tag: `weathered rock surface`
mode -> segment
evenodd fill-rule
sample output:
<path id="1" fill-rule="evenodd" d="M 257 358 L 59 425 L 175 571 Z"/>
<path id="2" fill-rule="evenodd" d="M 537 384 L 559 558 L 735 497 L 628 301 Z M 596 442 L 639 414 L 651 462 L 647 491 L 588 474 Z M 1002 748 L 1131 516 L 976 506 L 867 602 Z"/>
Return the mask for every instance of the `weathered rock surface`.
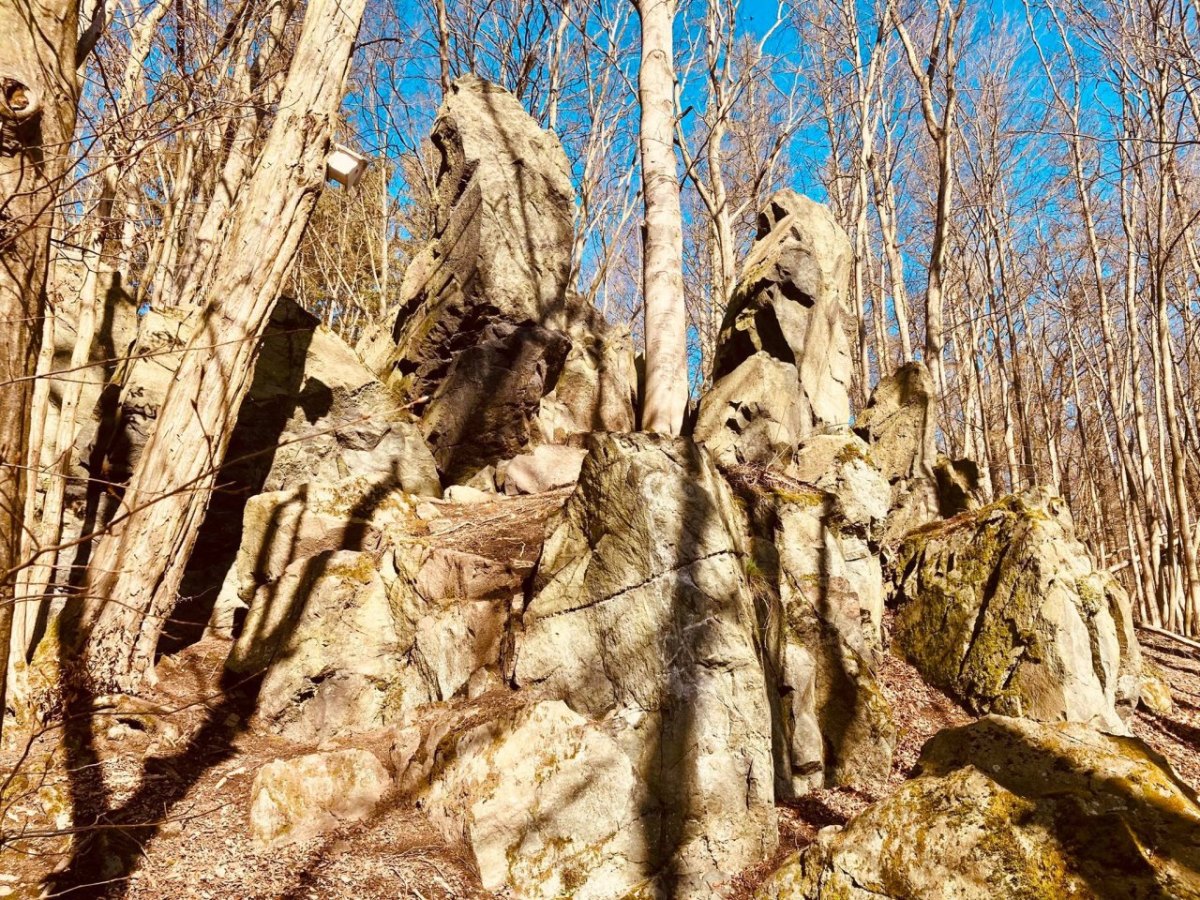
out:
<path id="1" fill-rule="evenodd" d="M 592 718 L 605 717 L 606 727 L 633 762 L 634 772 L 648 787 L 647 874 L 695 890 L 765 857 L 777 840 L 772 794 L 771 718 L 757 643 L 755 609 L 744 569 L 747 551 L 743 520 L 710 458 L 690 441 L 646 435 L 592 437 L 579 481 L 545 547 L 516 652 L 515 683 L 565 701 L 575 711 Z"/>
<path id="2" fill-rule="evenodd" d="M 264 672 L 255 713 L 270 730 L 299 741 L 316 741 L 341 734 L 371 730 L 392 722 L 402 711 L 430 698 L 418 672 L 409 667 L 405 654 L 414 640 L 402 611 L 393 605 L 371 557 L 361 552 L 341 551 L 320 554 L 292 563 L 277 582 L 259 588 L 241 634 L 226 664 L 230 670 L 241 673 Z"/>
<path id="3" fill-rule="evenodd" d="M 513 700 L 503 706 L 427 712 L 421 722 L 398 730 L 393 757 L 402 794 L 414 798 L 447 840 L 464 843 L 471 850 L 486 890 L 508 890 L 517 898 L 620 898 L 644 883 L 650 868 L 655 818 L 650 809 L 647 787 L 638 777 L 633 761 L 615 738 L 559 700 L 522 704 Z"/>
<path id="4" fill-rule="evenodd" d="M 392 488 L 379 489 L 367 479 L 351 478 L 334 485 L 308 485 L 294 491 L 260 495 L 249 503 L 243 546 L 218 605 L 226 632 L 239 634 L 226 665 L 235 673 L 263 673 L 257 701 L 256 724 L 293 740 L 314 741 L 373 730 L 395 722 L 420 705 L 466 695 L 502 681 L 502 658 L 511 618 L 542 539 L 545 517 L 565 499 L 565 491 L 528 498 L 491 498 L 490 524 L 474 522 L 473 508 L 427 501 L 429 523 L 415 513 L 416 499 Z M 240 630 L 235 623 L 239 605 L 250 607 Z"/>
<path id="5" fill-rule="evenodd" d="M 938 408 L 936 388 L 926 366 L 921 362 L 909 362 L 878 382 L 866 408 L 857 415 L 855 430 L 868 443 L 871 460 L 892 486 L 890 510 L 881 543 L 891 546 L 912 530 L 940 518 L 952 517 L 981 505 L 981 474 L 977 464 L 967 459 L 952 460 L 937 453 Z"/>
<path id="6" fill-rule="evenodd" d="M 632 337 L 627 327 L 621 326 L 598 327 L 594 322 L 591 326 L 575 325 L 568 329 L 571 347 L 553 390 L 542 399 L 534 425 L 540 442 L 548 444 L 575 443 L 591 432 L 629 432 L 635 430 L 634 408 L 636 401 L 637 377 Z"/>
<path id="7" fill-rule="evenodd" d="M 850 241 L 827 208 L 788 189 L 775 194 L 760 215 L 757 239 L 751 250 L 720 329 L 713 360 L 713 388 L 702 401 L 695 434 L 698 440 L 719 446 L 722 462 L 730 454 L 742 463 L 768 463 L 788 441 L 824 427 L 847 425 L 850 418 L 848 387 L 851 373 L 849 349 L 842 321 L 852 253 Z M 790 370 L 767 364 L 759 355 L 791 367 L 798 378 L 782 396 L 777 393 Z M 771 383 L 755 387 L 755 378 L 771 378 Z M 761 428 L 752 421 L 761 417 L 767 421 Z M 742 366 L 752 367 L 754 372 L 737 373 Z"/>
<path id="8" fill-rule="evenodd" d="M 270 848 L 310 839 L 341 826 L 369 818 L 391 786 L 391 778 L 379 760 L 370 752 L 362 749 L 345 749 L 276 760 L 262 767 L 256 774 L 251 790 L 250 822 L 253 839 L 259 847 Z"/>
<path id="9" fill-rule="evenodd" d="M 755 591 L 764 634 L 765 663 L 773 709 L 776 795 L 792 799 L 817 788 L 847 784 L 864 788 L 887 776 L 896 739 L 891 711 L 875 676 L 879 639 L 871 618 L 883 587 L 878 561 L 855 524 L 839 513 L 839 496 L 781 474 L 756 470 L 734 470 L 730 475 L 750 510 L 755 534 Z"/>
<path id="10" fill-rule="evenodd" d="M 421 426 L 447 479 L 461 482 L 489 463 L 514 456 L 538 441 L 556 440 L 581 431 L 628 428 L 632 422 L 632 350 L 618 335 L 610 342 L 601 316 L 570 290 L 574 198 L 567 159 L 556 137 L 540 129 L 512 94 L 472 75 L 455 81 L 435 121 L 431 140 L 440 157 L 433 242 L 410 264 L 401 286 L 401 308 L 393 334 L 394 347 L 384 363 L 384 378 L 406 403 L 427 398 Z M 545 421 L 543 402 L 558 412 Z"/>
<path id="11" fill-rule="evenodd" d="M 761 900 L 866 900 L 919 897 L 928 900 L 988 900 L 992 898 L 1135 897 L 1200 898 L 1200 806 L 1162 758 L 1137 739 L 1106 736 L 1079 724 L 1048 725 L 993 716 L 937 735 L 924 747 L 916 778 L 842 827 L 823 829 L 815 843 L 776 872 L 756 895 Z"/>
<path id="12" fill-rule="evenodd" d="M 541 445 L 528 454 L 523 454 L 501 464 L 497 471 L 497 478 L 502 481 L 505 494 L 531 494 L 572 485 L 577 481 L 586 452 L 581 448 L 557 445 Z"/>
<path id="13" fill-rule="evenodd" d="M 715 383 L 702 399 L 694 432 L 697 439 L 703 442 L 721 465 L 728 466 L 739 464 L 786 465 L 801 438 L 806 426 L 802 405 L 798 402 L 798 374 L 794 364 L 774 358 L 768 352 L 760 351 L 753 354 L 730 373 Z"/>
<path id="14" fill-rule="evenodd" d="M 225 578 L 213 612 L 212 627 L 220 633 L 230 634 L 238 610 L 248 608 L 261 587 L 276 582 L 289 567 L 324 552 L 340 550 L 364 551 L 379 560 L 385 545 L 384 533 L 391 529 L 402 529 L 413 517 L 414 498 L 399 489 L 389 479 L 379 480 L 358 475 L 329 484 L 316 482 L 285 490 L 264 493 L 251 498 L 244 508 L 240 545 L 233 564 Z"/>
<path id="15" fill-rule="evenodd" d="M 1089 722 L 1103 728 L 1124 731 L 1121 715 L 1137 702 L 1141 662 L 1127 596 L 1107 572 L 1097 570 L 1076 538 L 1064 501 L 1042 490 L 1005 498 L 995 504 L 913 532 L 897 550 L 895 646 L 933 684 L 953 694 L 975 713 L 995 712 L 1049 721 L 1061 720 Z"/>
<path id="16" fill-rule="evenodd" d="M 346 475 L 388 473 L 409 492 L 440 497 L 440 484 L 432 457 L 411 417 L 339 337 L 286 297 L 277 304 L 263 340 L 250 387 L 239 414 L 221 477 L 245 490 L 275 490 L 302 481 L 335 480 Z M 149 437 L 184 348 L 202 324 L 200 311 L 162 307 L 113 329 L 112 342 L 123 336 L 130 342 L 107 353 L 131 357 L 111 377 L 120 390 L 109 410 L 95 407 L 90 421 L 81 424 L 80 446 L 117 481 L 128 477 Z M 112 316 L 121 320 L 136 314 L 118 301 Z"/>

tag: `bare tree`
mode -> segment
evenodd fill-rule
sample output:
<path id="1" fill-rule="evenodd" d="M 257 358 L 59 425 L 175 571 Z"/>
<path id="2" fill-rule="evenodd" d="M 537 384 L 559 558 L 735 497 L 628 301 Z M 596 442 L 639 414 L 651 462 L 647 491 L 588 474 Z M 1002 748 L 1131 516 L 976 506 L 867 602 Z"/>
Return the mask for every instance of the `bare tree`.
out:
<path id="1" fill-rule="evenodd" d="M 366 0 L 311 0 L 271 130 L 252 173 L 236 200 L 211 282 L 210 301 L 163 404 L 156 429 L 137 466 L 110 531 L 101 538 L 89 566 L 84 624 L 88 673 L 96 687 L 132 689 L 152 673 L 153 659 L 165 617 L 175 605 L 178 587 L 228 444 L 239 405 L 247 389 L 258 344 L 324 180 L 325 162 L 354 41 Z"/>
<path id="2" fill-rule="evenodd" d="M 36 0 L 0 6 L 0 319 L 4 325 L 0 339 L 0 613 L 0 715 L 4 714 L 8 664 L 25 505 L 27 445 L 32 387 L 38 357 L 54 204 L 67 170 L 79 95 L 77 67 L 89 48 L 78 40 L 78 0 Z"/>
<path id="3" fill-rule="evenodd" d="M 686 322 L 682 270 L 682 219 L 679 178 L 675 148 L 675 84 L 673 58 L 673 26 L 676 9 L 675 0 L 635 0 L 642 27 L 639 90 L 641 109 L 640 147 L 645 217 L 644 225 L 643 292 L 645 323 L 645 387 L 642 403 L 642 428 L 671 435 L 680 433 L 688 399 Z"/>

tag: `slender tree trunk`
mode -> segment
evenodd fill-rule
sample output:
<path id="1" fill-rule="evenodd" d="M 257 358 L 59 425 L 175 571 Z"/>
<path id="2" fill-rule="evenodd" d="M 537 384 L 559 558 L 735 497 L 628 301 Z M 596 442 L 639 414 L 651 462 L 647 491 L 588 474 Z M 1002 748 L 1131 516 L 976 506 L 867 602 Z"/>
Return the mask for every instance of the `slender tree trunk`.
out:
<path id="1" fill-rule="evenodd" d="M 674 145 L 675 121 L 673 50 L 673 25 L 676 9 L 676 0 L 635 0 L 642 28 L 639 91 L 641 111 L 640 141 L 645 215 L 644 227 L 643 288 L 645 343 L 645 394 L 643 398 L 642 425 L 645 430 L 670 434 L 680 433 L 688 399 L 686 323 L 682 269 L 682 219 L 677 161 Z"/>
<path id="2" fill-rule="evenodd" d="M 0 728 L 5 707 L 8 665 L 27 485 L 25 470 L 32 390 L 43 323 L 51 225 L 73 135 L 79 90 L 76 66 L 78 31 L 78 0 L 6 0 L 0 7 L 0 128 L 0 245 L 0 335 Z"/>
<path id="3" fill-rule="evenodd" d="M 325 159 L 339 107 L 353 42 L 363 14 L 365 0 L 310 0 L 277 115 L 253 174 L 234 206 L 202 321 L 189 346 L 211 348 L 204 352 L 185 352 L 160 413 L 156 429 L 144 451 L 109 532 L 101 538 L 89 567 L 83 622 L 88 672 L 96 690 L 133 689 L 145 678 L 153 678 L 152 662 L 164 619 L 176 602 L 177 590 L 226 451 L 241 399 L 247 390 L 260 337 L 289 270 L 324 179 Z"/>

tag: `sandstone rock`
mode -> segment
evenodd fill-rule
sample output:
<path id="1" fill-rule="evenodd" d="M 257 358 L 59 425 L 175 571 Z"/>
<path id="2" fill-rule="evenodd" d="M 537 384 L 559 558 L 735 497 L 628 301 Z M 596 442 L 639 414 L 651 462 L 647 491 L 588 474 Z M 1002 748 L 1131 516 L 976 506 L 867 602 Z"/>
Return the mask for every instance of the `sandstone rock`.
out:
<path id="1" fill-rule="evenodd" d="M 469 477 L 491 462 L 512 456 L 529 445 L 534 435 L 533 421 L 543 397 L 556 383 L 571 344 L 564 334 L 535 324 L 515 325 L 495 322 L 478 333 L 474 344 L 457 354 L 434 392 L 422 419 L 422 431 L 434 450 L 438 465 L 449 480 L 458 481 Z"/>
<path id="2" fill-rule="evenodd" d="M 984 504 L 981 472 L 977 463 L 969 459 L 951 459 L 945 456 L 939 456 L 934 468 L 938 497 L 939 514 L 944 518 L 949 518 L 979 507 Z"/>
<path id="3" fill-rule="evenodd" d="M 807 437 L 799 446 L 790 465 L 785 470 L 787 474 L 832 495 L 834 505 L 833 512 L 841 524 L 855 527 L 866 537 L 873 541 L 878 538 L 889 511 L 891 489 L 889 483 L 877 467 L 868 446 L 855 435 L 845 432 Z"/>
<path id="4" fill-rule="evenodd" d="M 631 760 L 617 740 L 560 701 L 542 701 L 481 714 L 475 710 L 453 711 L 397 733 L 394 757 L 402 793 L 414 798 L 447 840 L 466 843 L 477 864 L 485 890 L 510 892 L 513 897 L 539 900 L 569 896 L 583 900 L 624 897 L 644 882 L 650 867 L 654 818 L 645 806 L 648 796 Z"/>
<path id="5" fill-rule="evenodd" d="M 717 340 L 713 363 L 713 383 L 719 382 L 759 351 L 796 368 L 800 380 L 795 392 L 799 406 L 802 434 L 822 426 L 845 426 L 849 421 L 850 355 L 842 323 L 852 252 L 848 238 L 827 208 L 789 190 L 777 192 L 760 215 L 758 233 L 729 306 Z"/>
<path id="6" fill-rule="evenodd" d="M 412 629 L 392 602 L 371 558 L 362 552 L 338 551 L 300 560 L 288 568 L 278 582 L 260 588 L 226 665 L 232 671 L 242 673 L 264 672 L 254 715 L 270 730 L 299 741 L 317 741 L 338 735 L 373 730 L 389 723 L 402 711 L 431 698 L 420 673 L 408 665 L 405 656 L 413 641 Z"/>
<path id="7" fill-rule="evenodd" d="M 813 846 L 784 864 L 757 893 L 759 900 L 866 900 L 921 897 L 930 900 L 987 900 L 998 897 L 1058 898 L 1065 897 L 1200 897 L 1200 811 L 1193 792 L 1181 783 L 1164 760 L 1139 740 L 1102 735 L 1080 724 L 1047 725 L 995 716 L 938 734 L 925 746 L 916 778 L 842 827 L 824 829 Z"/>
<path id="8" fill-rule="evenodd" d="M 931 474 L 936 460 L 937 399 L 935 386 L 927 368 L 920 362 L 909 362 L 878 383 L 866 407 L 857 415 L 855 428 L 869 445 L 872 458 L 889 482 Z"/>
<path id="9" fill-rule="evenodd" d="M 369 818 L 391 786 L 391 779 L 378 759 L 369 751 L 358 749 L 347 749 L 276 760 L 263 766 L 256 774 L 251 790 L 250 822 L 253 839 L 260 848 L 272 848 L 307 840 L 344 825 Z"/>
<path id="10" fill-rule="evenodd" d="M 777 839 L 771 785 L 771 721 L 756 640 L 755 611 L 743 567 L 747 552 L 741 516 L 709 457 L 688 440 L 646 435 L 592 437 L 577 487 L 545 546 L 516 654 L 515 683 L 564 700 L 573 710 L 590 717 L 608 716 L 608 728 L 633 762 L 635 775 L 648 785 L 652 822 L 645 839 L 650 861 L 647 874 L 668 877 L 692 890 L 759 860 L 771 851 Z"/>
<path id="11" fill-rule="evenodd" d="M 889 774 L 895 737 L 890 708 L 874 676 L 879 644 L 877 627 L 872 618 L 881 601 L 882 579 L 878 558 L 855 532 L 857 527 L 840 517 L 836 496 L 778 473 L 742 471 L 730 473 L 749 509 L 756 534 L 754 578 L 775 722 L 774 743 L 776 796 L 794 798 L 816 788 L 838 785 L 871 787 Z"/>
<path id="12" fill-rule="evenodd" d="M 475 504 L 489 502 L 495 499 L 496 495 L 494 491 L 489 492 L 469 485 L 453 485 L 445 490 L 445 498 L 450 501 L 461 504 Z"/>
<path id="13" fill-rule="evenodd" d="M 288 567 L 325 551 L 360 550 L 378 558 L 385 544 L 384 532 L 399 527 L 414 515 L 414 499 L 395 486 L 390 476 L 380 481 L 358 475 L 330 484 L 305 484 L 292 489 L 261 494 L 247 501 L 242 520 L 241 542 L 233 565 L 228 571 L 215 604 L 211 626 L 216 633 L 231 635 L 238 609 L 247 608 L 261 586 L 277 581 Z"/>
<path id="14" fill-rule="evenodd" d="M 563 444 L 593 432 L 629 432 L 635 430 L 634 406 L 636 401 L 637 384 L 632 337 L 626 327 L 616 326 L 599 328 L 592 326 L 575 325 L 568 329 L 571 347 L 553 390 L 542 399 L 535 423 L 539 441 L 546 444 Z"/>
<path id="15" fill-rule="evenodd" d="M 1167 680 L 1161 671 L 1150 663 L 1143 659 L 1143 666 L 1139 684 L 1139 702 L 1142 707 L 1157 715 L 1165 715 L 1170 713 L 1174 707 L 1174 700 Z"/>
<path id="16" fill-rule="evenodd" d="M 411 417 L 339 337 L 286 297 L 277 304 L 263 339 L 250 388 L 241 406 L 221 478 L 251 492 L 275 490 L 312 480 L 332 481 L 350 474 L 389 474 L 410 493 L 441 496 L 435 464 Z M 127 354 L 131 359 L 112 375 L 121 392 L 111 410 L 96 409 L 90 428 L 95 437 L 87 452 L 117 480 L 128 478 L 152 429 L 183 350 L 200 324 L 200 311 L 157 307 L 139 319 L 130 346 L 118 348 L 116 355 Z"/>
<path id="17" fill-rule="evenodd" d="M 775 358 L 761 351 L 753 354 L 728 374 L 715 383 L 702 399 L 694 432 L 696 440 L 704 443 L 720 464 L 726 466 L 739 464 L 786 465 L 807 426 L 802 405 L 797 401 L 798 375 L 795 365 Z"/>
<path id="18" fill-rule="evenodd" d="M 384 379 L 404 402 L 427 400 L 421 426 L 447 479 L 459 483 L 493 461 L 513 457 L 538 442 L 603 427 L 628 429 L 633 421 L 628 342 L 610 333 L 598 312 L 569 290 L 574 200 L 567 159 L 557 138 L 539 128 L 511 94 L 472 75 L 455 81 L 435 121 L 431 140 L 440 157 L 433 241 L 409 265 L 401 286 L 401 309 L 392 335 L 395 345 L 384 366 Z M 369 356 L 378 358 L 377 341 L 370 341 Z M 543 404 L 553 411 L 544 422 Z"/>
<path id="19" fill-rule="evenodd" d="M 1061 720 L 1090 722 L 1102 728 L 1125 731 L 1120 714 L 1137 701 L 1141 663 L 1128 598 L 1108 573 L 1097 570 L 1076 538 L 1064 501 L 1044 491 L 1009 497 L 982 509 L 911 533 L 896 552 L 897 606 L 894 645 L 933 684 L 953 694 L 975 713 L 997 712 L 1048 721 Z"/>
<path id="20" fill-rule="evenodd" d="M 524 576 L 507 563 L 433 545 L 393 523 L 372 553 L 324 548 L 291 561 L 281 574 L 257 586 L 244 625 L 226 664 L 231 671 L 263 674 L 257 699 L 256 721 L 270 731 L 298 741 L 319 741 L 347 734 L 367 732 L 397 721 L 403 713 L 427 702 L 447 700 L 467 692 L 474 676 L 499 675 L 503 640 L 507 631 L 514 595 L 519 595 Z M 336 531 L 323 537 L 337 539 L 342 535 Z"/>
<path id="21" fill-rule="evenodd" d="M 934 471 L 936 460 L 937 404 L 936 389 L 925 365 L 920 362 L 909 362 L 878 383 L 865 409 L 858 414 L 855 425 L 856 431 L 868 443 L 872 460 L 892 486 L 891 510 L 881 542 L 891 546 L 908 532 L 938 518 L 940 513 L 938 487 Z"/>
<path id="22" fill-rule="evenodd" d="M 541 445 L 530 453 L 520 455 L 502 464 L 497 473 L 502 479 L 504 491 L 508 494 L 524 494 L 537 493 L 574 484 L 578 479 L 586 450 L 565 446 Z"/>

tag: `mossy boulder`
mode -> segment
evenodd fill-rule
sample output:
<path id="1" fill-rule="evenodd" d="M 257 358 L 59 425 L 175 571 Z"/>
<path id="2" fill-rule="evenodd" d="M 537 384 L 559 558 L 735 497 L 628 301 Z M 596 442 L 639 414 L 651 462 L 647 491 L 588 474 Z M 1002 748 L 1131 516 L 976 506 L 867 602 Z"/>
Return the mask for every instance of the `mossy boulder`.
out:
<path id="1" fill-rule="evenodd" d="M 931 683 L 951 693 L 973 712 L 1024 716 L 1045 721 L 1080 721 L 1123 732 L 1123 716 L 1137 702 L 1141 663 L 1128 597 L 1108 573 L 1097 569 L 1075 536 L 1065 502 L 1041 490 L 1005 498 L 981 509 L 913 531 L 898 548 L 894 568 L 897 608 L 893 646 Z"/>
<path id="2" fill-rule="evenodd" d="M 826 828 L 811 847 L 787 861 L 758 891 L 757 900 L 879 900 L 883 898 L 937 900 L 987 900 L 1004 897 L 1051 900 L 1067 897 L 1146 898 L 1200 898 L 1200 810 L 1194 793 L 1177 778 L 1165 760 L 1137 739 L 1103 734 L 1078 723 L 1043 724 L 992 715 L 973 724 L 940 733 L 925 745 L 914 779 L 840 828 Z"/>

